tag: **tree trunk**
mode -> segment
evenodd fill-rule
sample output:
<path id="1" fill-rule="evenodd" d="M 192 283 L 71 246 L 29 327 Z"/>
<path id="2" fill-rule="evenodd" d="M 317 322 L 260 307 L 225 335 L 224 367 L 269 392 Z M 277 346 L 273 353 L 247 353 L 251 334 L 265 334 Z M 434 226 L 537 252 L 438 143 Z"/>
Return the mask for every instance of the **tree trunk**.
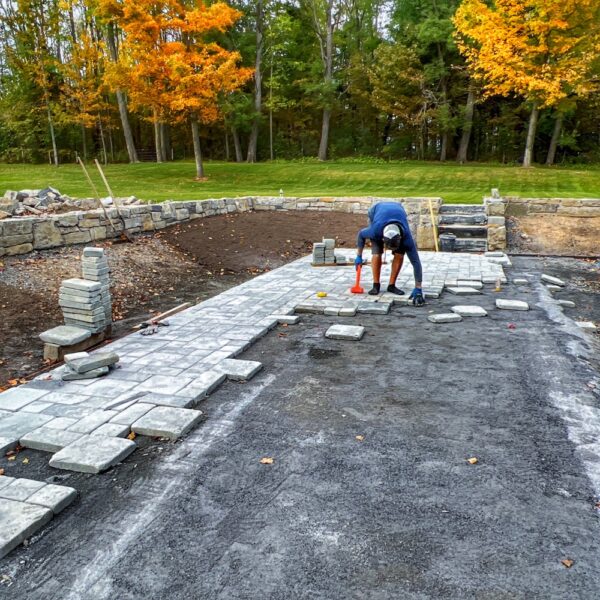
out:
<path id="1" fill-rule="evenodd" d="M 193 142 L 194 154 L 196 166 L 196 179 L 202 179 L 205 177 L 204 172 L 201 149 L 199 133 L 199 128 L 198 121 L 196 117 L 192 117 L 191 123 Z"/>
<path id="2" fill-rule="evenodd" d="M 99 130 L 103 151 L 104 156 L 104 160 L 103 161 L 106 166 L 107 163 L 107 154 L 105 141 L 104 132 L 102 124 L 100 117 L 98 120 Z"/>
<path id="3" fill-rule="evenodd" d="M 157 116 L 156 111 L 154 111 L 154 146 L 156 150 L 156 162 L 163 162 L 163 157 L 164 153 L 162 145 L 162 137 L 160 133 L 160 122 Z"/>
<path id="4" fill-rule="evenodd" d="M 523 167 L 527 168 L 531 167 L 533 159 L 533 152 L 538 118 L 539 114 L 539 110 L 534 103 L 530 116 L 523 163 Z"/>
<path id="5" fill-rule="evenodd" d="M 461 164 L 466 162 L 473 123 L 474 107 L 475 96 L 474 92 L 471 88 L 468 93 L 465 110 L 464 119 L 461 138 L 458 152 L 456 160 Z"/>
<path id="6" fill-rule="evenodd" d="M 550 166 L 554 164 L 556 152 L 560 135 L 562 128 L 563 118 L 562 114 L 558 114 L 557 118 L 556 118 L 553 132 L 547 156 L 546 161 L 546 165 Z"/>
<path id="7" fill-rule="evenodd" d="M 227 128 L 225 127 L 224 135 L 225 147 L 225 158 L 226 162 L 229 162 L 230 158 L 229 140 Z"/>
<path id="8" fill-rule="evenodd" d="M 171 156 L 170 145 L 170 135 L 168 123 L 160 122 L 160 132 L 162 155 L 162 161 L 165 162 L 169 161 Z"/>
<path id="9" fill-rule="evenodd" d="M 444 131 L 446 132 L 443 132 L 441 141 L 440 160 L 441 162 L 445 162 L 447 157 L 448 140 L 449 136 L 448 132 Z"/>
<path id="10" fill-rule="evenodd" d="M 255 114 L 249 139 L 247 157 L 247 162 L 252 163 L 256 162 L 257 156 L 257 144 L 259 131 L 262 102 L 262 74 L 263 36 L 263 5 L 262 0 L 257 0 L 256 17 L 256 50 L 255 71 L 254 75 L 255 83 L 254 106 Z"/>
<path id="11" fill-rule="evenodd" d="M 139 162 L 133 136 L 131 129 L 127 110 L 127 106 L 125 94 L 120 89 L 116 89 L 116 94 L 120 117 L 130 163 L 135 163 Z M 118 59 L 117 52 L 114 28 L 113 24 L 109 23 L 107 27 L 107 42 L 112 61 L 116 63 Z"/>
<path id="12" fill-rule="evenodd" d="M 53 161 L 55 166 L 59 167 L 59 161 L 56 140 L 55 132 L 49 105 L 47 107 L 47 114 L 51 139 L 52 146 L 53 150 Z"/>
<path id="13" fill-rule="evenodd" d="M 274 155 L 273 132 L 273 108 L 272 99 L 273 95 L 272 91 L 273 73 L 273 61 L 271 58 L 270 74 L 269 95 L 270 99 L 269 118 L 269 138 L 270 160 L 273 161 L 274 159 Z"/>
<path id="14" fill-rule="evenodd" d="M 323 56 L 324 70 L 324 82 L 327 88 L 332 82 L 333 60 L 333 0 L 328 0 L 326 7 L 326 38 Z M 328 142 L 330 126 L 331 108 L 332 107 L 328 106 L 323 109 L 323 115 L 321 136 L 318 154 L 318 159 L 322 161 L 327 160 L 328 148 Z M 329 90 L 327 90 L 327 96 L 329 96 Z M 327 101 L 331 100 L 327 97 Z"/>
<path id="15" fill-rule="evenodd" d="M 236 158 L 236 162 L 240 163 L 243 162 L 243 156 L 239 134 L 236 128 L 232 127 L 231 129 L 233 138 Z"/>
<path id="16" fill-rule="evenodd" d="M 318 154 L 318 159 L 322 161 L 328 160 L 327 159 L 328 141 L 330 124 L 331 110 L 330 108 L 325 108 L 323 111 L 322 125 L 321 136 Z"/>

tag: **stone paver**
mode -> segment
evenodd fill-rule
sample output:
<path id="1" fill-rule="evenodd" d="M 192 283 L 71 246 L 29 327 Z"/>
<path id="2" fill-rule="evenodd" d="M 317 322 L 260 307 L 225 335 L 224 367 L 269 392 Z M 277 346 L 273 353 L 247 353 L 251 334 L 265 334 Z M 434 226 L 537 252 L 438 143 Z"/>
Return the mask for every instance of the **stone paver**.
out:
<path id="1" fill-rule="evenodd" d="M 527 279 L 523 278 L 516 278 L 514 279 L 513 280 L 513 284 L 518 285 L 525 285 L 529 284 L 529 281 Z"/>
<path id="2" fill-rule="evenodd" d="M 508 310 L 512 310 L 525 311 L 529 310 L 529 305 L 527 302 L 516 300 L 500 299 L 496 299 L 495 304 L 498 309 Z"/>
<path id="3" fill-rule="evenodd" d="M 51 520 L 53 516 L 53 511 L 42 506 L 11 500 L 2 499 L 0 502 L 0 557 L 3 557 Z"/>
<path id="4" fill-rule="evenodd" d="M 454 295 L 466 295 L 481 294 L 480 290 L 472 287 L 455 287 L 449 286 L 445 290 Z"/>
<path id="5" fill-rule="evenodd" d="M 74 501 L 77 496 L 77 491 L 73 488 L 65 486 L 61 486 L 52 484 L 48 484 L 43 487 L 34 493 L 27 499 L 27 503 L 41 506 L 50 509 L 55 515 L 59 513 L 70 504 Z"/>
<path id="6" fill-rule="evenodd" d="M 84 435 L 78 440 L 56 453 L 51 459 L 49 463 L 51 467 L 87 473 L 100 473 L 120 462 L 135 450 L 136 445 L 133 441 L 116 437 L 111 437 L 95 435 Z"/>
<path id="7" fill-rule="evenodd" d="M 483 317 L 488 315 L 487 311 L 481 307 L 476 305 L 457 305 L 450 308 L 455 313 L 463 317 Z"/>
<path id="8" fill-rule="evenodd" d="M 439 324 L 442 323 L 448 323 L 459 322 L 463 320 L 460 314 L 454 313 L 441 313 L 437 314 L 432 314 L 428 316 L 428 320 L 433 323 Z"/>
<path id="9" fill-rule="evenodd" d="M 228 379 L 238 381 L 251 379 L 252 377 L 262 369 L 262 363 L 254 361 L 231 359 L 225 359 L 213 368 L 217 372 L 222 372 L 226 375 Z"/>
<path id="10" fill-rule="evenodd" d="M 19 501 L 25 501 L 35 492 L 42 488 L 45 484 L 45 482 L 39 482 L 34 480 L 23 478 L 14 478 L 12 482 L 0 489 L 0 498 Z"/>
<path id="11" fill-rule="evenodd" d="M 160 406 L 154 408 L 139 419 L 132 425 L 131 429 L 137 434 L 155 437 L 165 437 L 171 439 L 177 439 L 189 431 L 203 416 L 203 412 L 193 409 L 177 408 Z"/>
<path id="12" fill-rule="evenodd" d="M 77 344 L 91 337 L 92 332 L 82 328 L 70 325 L 61 325 L 41 333 L 39 337 L 42 341 L 60 346 L 69 346 Z"/>
<path id="13" fill-rule="evenodd" d="M 589 321 L 576 321 L 576 325 L 580 328 L 586 330 L 594 331 L 598 328 L 596 326 L 593 322 Z"/>
<path id="14" fill-rule="evenodd" d="M 80 374 L 114 365 L 119 361 L 119 357 L 117 353 L 113 352 L 97 352 L 90 355 L 86 353 L 77 353 L 80 354 L 84 354 L 84 356 L 78 355 L 80 356 L 69 355 L 65 356 L 65 362 L 74 370 Z"/>
<path id="15" fill-rule="evenodd" d="M 85 434 L 89 434 L 103 424 L 111 420 L 115 416 L 117 415 L 117 412 L 112 410 L 97 410 L 80 419 L 68 428 L 69 431 Z"/>
<path id="16" fill-rule="evenodd" d="M 153 408 L 156 405 L 144 402 L 137 402 L 112 417 L 109 422 L 129 426 Z"/>
<path id="17" fill-rule="evenodd" d="M 55 429 L 45 426 L 32 431 L 21 437 L 19 442 L 21 446 L 47 452 L 56 452 L 80 438 L 83 435 L 74 431 L 69 431 L 62 429 Z"/>
<path id="18" fill-rule="evenodd" d="M 9 389 L 1 393 L 0 394 L 0 410 L 16 411 L 33 402 L 46 394 L 48 392 L 42 390 L 38 390 L 33 388 L 23 386 Z"/>
<path id="19" fill-rule="evenodd" d="M 541 279 L 543 282 L 558 286 L 563 287 L 567 284 L 560 279 L 546 274 L 542 274 Z"/>
<path id="20" fill-rule="evenodd" d="M 281 324 L 296 324 L 300 321 L 300 317 L 299 316 L 289 315 L 283 315 L 273 314 L 275 315 L 270 315 L 274 318 L 276 318 L 278 323 Z"/>
<path id="21" fill-rule="evenodd" d="M 357 313 L 364 314 L 384 315 L 389 313 L 391 308 L 391 303 L 385 302 L 386 303 L 365 302 L 361 302 L 357 308 Z"/>
<path id="22" fill-rule="evenodd" d="M 574 308 L 577 306 L 576 305 L 573 301 L 565 300 L 558 300 L 558 304 L 563 307 L 568 308 Z"/>
<path id="23" fill-rule="evenodd" d="M 332 339 L 356 341 L 360 340 L 364 336 L 365 328 L 361 326 L 354 326 L 337 324 L 332 326 L 325 332 L 325 337 Z"/>
<path id="24" fill-rule="evenodd" d="M 93 432 L 94 435 L 100 435 L 112 437 L 120 437 L 122 438 L 127 437 L 130 431 L 130 425 L 123 425 L 115 423 L 105 423 Z"/>

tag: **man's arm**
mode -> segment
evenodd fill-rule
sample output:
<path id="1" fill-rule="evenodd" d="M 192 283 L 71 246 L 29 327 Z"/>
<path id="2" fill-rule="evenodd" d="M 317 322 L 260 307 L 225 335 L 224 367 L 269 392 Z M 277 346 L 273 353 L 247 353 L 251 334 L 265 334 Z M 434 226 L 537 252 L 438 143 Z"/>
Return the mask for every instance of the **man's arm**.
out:
<path id="1" fill-rule="evenodd" d="M 361 256 L 367 239 L 370 239 L 372 236 L 372 230 L 370 226 L 366 228 L 362 229 L 358 232 L 357 239 L 357 256 Z"/>
<path id="2" fill-rule="evenodd" d="M 422 284 L 422 268 L 418 252 L 416 247 L 417 246 L 413 244 L 412 248 L 406 253 L 413 267 L 415 283 L 415 288 L 421 288 Z"/>

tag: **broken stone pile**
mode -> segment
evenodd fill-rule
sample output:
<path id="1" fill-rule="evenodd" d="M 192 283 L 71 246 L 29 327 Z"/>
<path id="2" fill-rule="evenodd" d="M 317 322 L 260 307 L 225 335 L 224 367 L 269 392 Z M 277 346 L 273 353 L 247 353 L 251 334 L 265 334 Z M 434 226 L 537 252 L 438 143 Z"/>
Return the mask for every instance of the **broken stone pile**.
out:
<path id="1" fill-rule="evenodd" d="M 111 324 L 112 310 L 110 291 L 109 267 L 102 248 L 88 247 L 83 250 L 82 267 L 83 279 L 69 279 L 62 282 L 59 292 L 59 303 L 63 312 L 65 324 L 79 327 L 95 333 L 102 331 Z"/>
<path id="2" fill-rule="evenodd" d="M 0 219 L 7 218 L 13 216 L 32 215 L 62 211 L 66 208 L 90 210 L 99 207 L 99 201 L 93 198 L 75 199 L 60 193 L 56 188 L 48 187 L 40 190 L 34 189 L 17 191 L 7 190 L 0 200 Z M 138 205 L 143 203 L 133 195 L 127 198 L 103 198 L 100 202 L 105 206 L 111 206 L 115 203 L 119 205 Z"/>

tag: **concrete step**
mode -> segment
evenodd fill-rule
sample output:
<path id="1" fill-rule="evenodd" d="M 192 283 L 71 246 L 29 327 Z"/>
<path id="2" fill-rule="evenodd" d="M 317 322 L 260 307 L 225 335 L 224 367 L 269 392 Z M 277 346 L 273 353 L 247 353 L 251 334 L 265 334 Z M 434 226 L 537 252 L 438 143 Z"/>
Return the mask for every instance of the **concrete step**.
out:
<path id="1" fill-rule="evenodd" d="M 460 225 L 483 225 L 487 223 L 487 217 L 485 213 L 481 212 L 471 214 L 455 213 L 440 214 L 439 219 L 439 225 L 451 225 L 455 224 Z"/>
<path id="2" fill-rule="evenodd" d="M 458 238 L 487 238 L 487 225 L 474 225 L 452 224 L 450 225 L 442 225 L 438 226 L 438 234 L 453 234 Z"/>
<path id="3" fill-rule="evenodd" d="M 457 238 L 455 242 L 455 251 L 466 252 L 482 252 L 487 251 L 487 238 Z"/>
<path id="4" fill-rule="evenodd" d="M 485 213 L 485 206 L 482 204 L 442 204 L 440 208 L 440 214 L 464 214 Z"/>

